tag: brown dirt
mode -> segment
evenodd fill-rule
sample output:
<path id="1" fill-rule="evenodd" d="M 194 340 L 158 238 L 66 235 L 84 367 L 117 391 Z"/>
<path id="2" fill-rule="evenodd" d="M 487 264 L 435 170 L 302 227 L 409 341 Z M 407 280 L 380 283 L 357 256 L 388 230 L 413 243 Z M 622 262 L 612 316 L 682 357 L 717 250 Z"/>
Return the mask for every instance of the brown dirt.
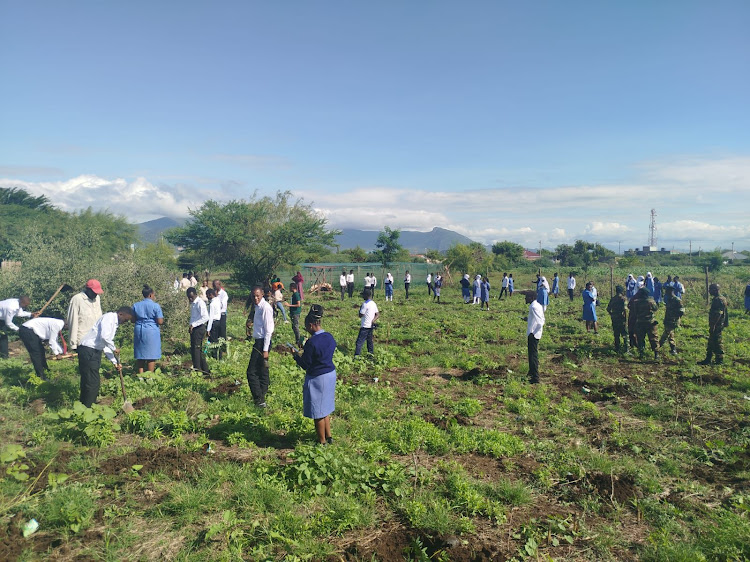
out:
<path id="1" fill-rule="evenodd" d="M 587 475 L 586 479 L 591 484 L 602 499 L 617 501 L 620 505 L 625 505 L 633 499 L 642 497 L 642 494 L 636 485 L 632 477 L 627 475 L 621 476 L 598 473 Z"/>
<path id="2" fill-rule="evenodd" d="M 209 391 L 215 394 L 219 394 L 230 395 L 238 391 L 242 388 L 242 384 L 238 385 L 233 382 L 226 382 L 221 384 L 220 384 Z"/>
<path id="3" fill-rule="evenodd" d="M 143 465 L 138 474 L 143 474 L 161 471 L 176 479 L 196 470 L 201 462 L 206 459 L 206 454 L 202 452 L 181 452 L 176 449 L 165 447 L 153 450 L 141 447 L 132 452 L 121 456 L 109 458 L 101 463 L 100 468 L 101 472 L 108 475 L 119 475 L 131 473 L 133 465 Z"/>
<path id="4" fill-rule="evenodd" d="M 137 409 L 142 408 L 147 405 L 152 403 L 154 398 L 150 397 L 145 397 L 133 403 L 133 406 Z"/>

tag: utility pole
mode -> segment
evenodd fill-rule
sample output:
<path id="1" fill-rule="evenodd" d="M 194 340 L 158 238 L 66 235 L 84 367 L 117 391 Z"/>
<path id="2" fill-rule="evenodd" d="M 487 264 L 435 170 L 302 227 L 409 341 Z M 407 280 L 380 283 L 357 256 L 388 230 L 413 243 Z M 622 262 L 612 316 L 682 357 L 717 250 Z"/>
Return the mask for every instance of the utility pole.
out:
<path id="1" fill-rule="evenodd" d="M 691 266 L 692 262 L 692 240 L 690 240 L 689 243 L 689 263 Z"/>

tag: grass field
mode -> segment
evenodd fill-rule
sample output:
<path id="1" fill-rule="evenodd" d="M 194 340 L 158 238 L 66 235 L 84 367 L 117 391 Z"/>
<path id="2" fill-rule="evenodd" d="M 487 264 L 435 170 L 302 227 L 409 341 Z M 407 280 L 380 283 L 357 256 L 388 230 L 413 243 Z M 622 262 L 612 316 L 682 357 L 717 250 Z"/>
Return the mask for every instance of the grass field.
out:
<path id="1" fill-rule="evenodd" d="M 592 273 L 600 290 L 600 336 L 586 333 L 581 318 L 581 300 L 551 299 L 540 349 L 542 385 L 528 385 L 523 296 L 498 301 L 499 278 L 495 276 L 490 312 L 463 303 L 458 288 L 444 287 L 441 305 L 428 300 L 424 284 L 415 282 L 408 303 L 398 282 L 394 303 L 386 303 L 380 290 L 375 299 L 381 310 L 374 357 L 353 358 L 359 299 L 340 301 L 333 295 L 315 295 L 305 301 L 325 306 L 324 327 L 338 340 L 336 411 L 332 418 L 334 446 L 315 447 L 312 421 L 302 417 L 302 371 L 277 349 L 292 338 L 290 324 L 278 323 L 271 358 L 271 390 L 266 411 L 253 408 L 245 375 L 250 346 L 244 339 L 243 297 L 230 306 L 228 359 L 210 362 L 213 379 L 191 374 L 184 345 L 163 358 L 159 371 L 140 377 L 125 368 L 127 392 L 137 411 L 123 415 L 119 381 L 109 370 L 103 378 L 99 406 L 87 411 L 75 405 L 79 389 L 75 362 L 51 362 L 51 383 L 35 379 L 24 349 L 14 345 L 14 357 L 0 364 L 2 454 L 0 458 L 0 560 L 664 560 L 750 560 L 750 316 L 744 316 L 740 294 L 748 280 L 726 273 L 719 277 L 731 301 L 730 327 L 725 331 L 726 365 L 705 367 L 695 365 L 705 355 L 707 315 L 702 278 L 692 270 L 679 273 L 687 283 L 686 314 L 676 339 L 680 354 L 655 362 L 615 356 L 609 320 L 604 310 L 609 294 L 609 269 Z M 23 539 L 21 526 L 36 517 L 40 530 Z M 530 288 L 532 275 L 519 275 L 516 290 Z M 133 357 L 126 344 L 122 357 Z"/>

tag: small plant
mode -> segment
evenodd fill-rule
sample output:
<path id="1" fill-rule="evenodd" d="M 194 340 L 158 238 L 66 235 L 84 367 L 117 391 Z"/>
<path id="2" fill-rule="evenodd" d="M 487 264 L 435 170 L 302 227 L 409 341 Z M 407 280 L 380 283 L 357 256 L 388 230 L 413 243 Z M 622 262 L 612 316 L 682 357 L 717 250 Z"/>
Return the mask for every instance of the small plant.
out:
<path id="1" fill-rule="evenodd" d="M 95 512 L 96 504 L 92 496 L 92 491 L 78 483 L 65 487 L 60 487 L 49 492 L 42 507 L 44 518 L 50 527 L 61 527 L 77 533 L 89 526 L 92 521 Z"/>
<path id="2" fill-rule="evenodd" d="M 120 425 L 114 421 L 116 414 L 115 410 L 107 406 L 94 404 L 89 409 L 80 402 L 76 402 L 72 409 L 61 409 L 57 413 L 49 414 L 50 419 L 59 421 L 63 438 L 101 447 L 111 444 L 115 441 L 115 432 L 120 432 Z"/>
<path id="3" fill-rule="evenodd" d="M 6 474 L 17 481 L 25 481 L 30 478 L 26 471 L 31 467 L 22 459 L 26 459 L 26 453 L 20 445 L 16 444 L 9 444 L 4 446 L 0 452 L 0 463 L 4 466 Z"/>

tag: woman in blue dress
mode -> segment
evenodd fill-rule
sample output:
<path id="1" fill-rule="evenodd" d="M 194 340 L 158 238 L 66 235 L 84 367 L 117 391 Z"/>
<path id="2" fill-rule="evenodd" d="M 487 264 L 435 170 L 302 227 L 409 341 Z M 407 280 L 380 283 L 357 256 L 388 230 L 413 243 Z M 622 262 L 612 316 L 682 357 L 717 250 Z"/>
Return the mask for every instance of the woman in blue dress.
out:
<path id="1" fill-rule="evenodd" d="M 489 282 L 487 278 L 483 277 L 481 282 L 480 289 L 480 310 L 486 305 L 489 312 L 489 295 L 491 287 Z"/>
<path id="2" fill-rule="evenodd" d="M 552 290 L 551 291 L 554 296 L 554 298 L 557 298 L 559 293 L 559 276 L 557 272 L 554 274 L 552 286 Z"/>
<path id="3" fill-rule="evenodd" d="M 586 329 L 588 333 L 592 327 L 595 334 L 598 334 L 598 328 L 596 310 L 596 299 L 591 290 L 592 286 L 592 282 L 587 282 L 585 290 L 582 293 L 584 303 L 583 306 L 583 318 L 586 323 Z"/>
<path id="4" fill-rule="evenodd" d="M 549 286 L 548 282 L 544 276 L 540 276 L 542 277 L 538 277 L 537 284 L 537 302 L 542 305 L 545 312 L 549 302 Z"/>
<path id="5" fill-rule="evenodd" d="M 654 282 L 654 292 L 653 296 L 658 307 L 662 301 L 662 284 L 659 280 L 658 277 L 654 277 L 653 284 Z"/>
<path id="6" fill-rule="evenodd" d="M 148 285 L 144 285 L 142 292 L 144 299 L 134 304 L 133 308 L 136 318 L 134 324 L 134 355 L 139 374 L 146 370 L 154 372 L 156 360 L 161 358 L 160 326 L 164 323 L 163 315 L 160 305 L 156 303 L 154 291 Z"/>
<path id="7" fill-rule="evenodd" d="M 308 418 L 313 419 L 318 440 L 321 445 L 332 444 L 332 440 L 330 424 L 330 414 L 335 410 L 335 396 L 336 374 L 335 367 L 333 363 L 333 355 L 337 345 L 332 335 L 322 329 L 321 324 L 323 309 L 321 305 L 313 305 L 305 319 L 305 330 L 312 336 L 306 341 L 303 352 L 294 352 L 293 356 L 297 364 L 306 371 L 303 387 L 303 415 Z"/>

